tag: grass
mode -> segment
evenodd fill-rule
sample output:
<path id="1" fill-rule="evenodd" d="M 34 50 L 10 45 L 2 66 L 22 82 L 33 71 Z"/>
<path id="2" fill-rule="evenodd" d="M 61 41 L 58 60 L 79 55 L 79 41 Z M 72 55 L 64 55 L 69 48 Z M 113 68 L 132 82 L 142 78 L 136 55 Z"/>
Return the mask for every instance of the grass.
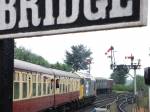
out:
<path id="1" fill-rule="evenodd" d="M 148 104 L 149 106 L 148 98 L 149 100 L 148 96 L 141 96 L 137 98 L 137 105 L 139 109 L 143 108 L 144 110 L 144 112 L 149 112 L 147 111 L 148 109 Z"/>

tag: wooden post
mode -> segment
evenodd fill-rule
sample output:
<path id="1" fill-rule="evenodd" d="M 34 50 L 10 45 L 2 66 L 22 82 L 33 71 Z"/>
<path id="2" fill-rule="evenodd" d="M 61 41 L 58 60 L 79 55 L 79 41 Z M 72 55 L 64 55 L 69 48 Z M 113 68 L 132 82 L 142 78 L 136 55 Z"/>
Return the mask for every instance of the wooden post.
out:
<path id="1" fill-rule="evenodd" d="M 0 40 L 0 112 L 10 112 L 14 111 L 12 110 L 13 96 L 13 74 L 14 64 L 13 66 L 14 62 L 14 39 L 4 39 Z"/>

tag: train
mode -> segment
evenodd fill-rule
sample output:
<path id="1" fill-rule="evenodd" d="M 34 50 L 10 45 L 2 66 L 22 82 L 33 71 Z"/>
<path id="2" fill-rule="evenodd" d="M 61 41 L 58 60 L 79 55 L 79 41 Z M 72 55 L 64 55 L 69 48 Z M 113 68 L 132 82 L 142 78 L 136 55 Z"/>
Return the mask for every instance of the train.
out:
<path id="1" fill-rule="evenodd" d="M 114 80 L 112 79 L 108 79 L 100 77 L 95 77 L 96 81 L 96 91 L 97 95 L 102 94 L 108 94 L 112 92 L 112 88 L 114 84 Z"/>
<path id="2" fill-rule="evenodd" d="M 42 112 L 48 110 L 50 110 L 59 109 L 63 111 L 67 107 L 68 107 L 74 110 L 76 109 L 92 103 L 95 101 L 97 94 L 97 83 L 95 78 L 89 74 L 76 72 L 75 73 L 62 71 L 63 70 L 58 70 L 50 68 L 48 68 L 38 65 L 23 61 L 15 59 L 14 62 L 13 86 L 13 112 Z"/>

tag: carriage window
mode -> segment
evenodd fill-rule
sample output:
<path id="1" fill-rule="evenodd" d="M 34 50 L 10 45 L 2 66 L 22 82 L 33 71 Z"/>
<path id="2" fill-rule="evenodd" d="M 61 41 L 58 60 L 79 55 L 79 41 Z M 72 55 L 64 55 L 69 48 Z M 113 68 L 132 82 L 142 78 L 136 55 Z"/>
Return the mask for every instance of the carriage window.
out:
<path id="1" fill-rule="evenodd" d="M 76 90 L 78 90 L 78 81 L 76 81 Z"/>
<path id="2" fill-rule="evenodd" d="M 41 76 L 38 76 L 38 96 L 41 96 Z"/>
<path id="3" fill-rule="evenodd" d="M 23 96 L 21 97 L 26 98 L 27 96 L 27 73 L 22 73 L 22 77 L 23 89 Z"/>
<path id="4" fill-rule="evenodd" d="M 43 93 L 45 96 L 46 92 L 46 83 L 47 77 L 44 76 L 43 79 Z"/>
<path id="5" fill-rule="evenodd" d="M 72 92 L 70 90 L 70 83 L 68 86 L 68 92 Z"/>
<path id="6" fill-rule="evenodd" d="M 27 96 L 27 83 L 23 83 L 23 98 L 26 98 Z"/>
<path id="7" fill-rule="evenodd" d="M 74 91 L 74 80 L 72 80 L 72 91 Z"/>
<path id="8" fill-rule="evenodd" d="M 59 88 L 59 79 L 56 79 L 56 88 Z"/>
<path id="9" fill-rule="evenodd" d="M 19 72 L 15 72 L 14 77 L 14 86 L 13 84 L 14 88 L 14 99 L 19 99 L 19 95 L 20 85 L 20 79 Z"/>
<path id="10" fill-rule="evenodd" d="M 60 84 L 60 93 L 62 93 L 62 84 Z"/>
<path id="11" fill-rule="evenodd" d="M 14 99 L 19 99 L 19 89 L 20 85 L 19 87 L 19 82 L 14 82 Z"/>
<path id="12" fill-rule="evenodd" d="M 80 82 L 83 86 L 84 83 L 84 79 L 81 79 Z"/>
<path id="13" fill-rule="evenodd" d="M 70 92 L 72 92 L 72 80 L 70 78 L 70 84 L 69 82 L 70 87 L 68 88 L 70 88 Z"/>
<path id="14" fill-rule="evenodd" d="M 36 75 L 33 75 L 32 78 L 32 96 L 36 96 Z"/>
<path id="15" fill-rule="evenodd" d="M 51 80 L 49 79 L 47 83 L 47 90 L 48 94 L 50 94 L 51 84 Z"/>
<path id="16" fill-rule="evenodd" d="M 66 92 L 68 92 L 67 89 L 67 84 L 66 87 Z"/>
<path id="17" fill-rule="evenodd" d="M 51 79 L 51 89 L 53 95 L 54 92 L 54 79 Z"/>
<path id="18" fill-rule="evenodd" d="M 63 93 L 65 93 L 65 84 L 63 84 Z"/>

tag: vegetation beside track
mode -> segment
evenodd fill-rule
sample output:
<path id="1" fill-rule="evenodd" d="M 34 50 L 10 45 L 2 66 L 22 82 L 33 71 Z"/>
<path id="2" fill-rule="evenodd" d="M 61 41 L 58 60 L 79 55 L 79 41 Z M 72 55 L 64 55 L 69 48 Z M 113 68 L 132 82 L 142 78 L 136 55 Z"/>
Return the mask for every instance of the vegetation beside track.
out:
<path id="1" fill-rule="evenodd" d="M 149 106 L 148 98 L 149 100 L 148 96 L 138 96 L 137 99 L 137 112 L 149 112 L 148 109 L 148 104 Z"/>

